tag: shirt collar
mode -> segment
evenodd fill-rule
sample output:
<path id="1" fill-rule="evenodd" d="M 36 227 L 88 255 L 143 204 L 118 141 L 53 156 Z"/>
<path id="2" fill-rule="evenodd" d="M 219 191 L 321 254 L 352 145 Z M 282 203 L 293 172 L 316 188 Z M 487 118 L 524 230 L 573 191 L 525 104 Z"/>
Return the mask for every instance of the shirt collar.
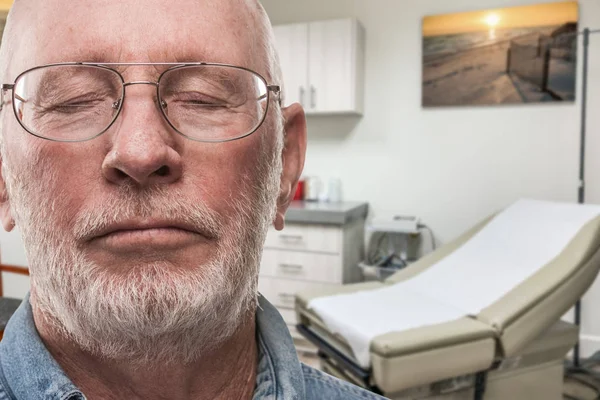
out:
<path id="1" fill-rule="evenodd" d="M 257 310 L 257 319 L 258 341 L 260 358 L 257 376 L 257 388 L 253 399 L 304 399 L 305 395 L 304 378 L 301 365 L 293 341 L 286 324 L 277 309 L 272 305 L 261 295 L 259 299 L 259 306 Z M 261 379 L 263 384 L 261 389 Z"/>
<path id="2" fill-rule="evenodd" d="M 66 375 L 44 345 L 36 329 L 28 294 L 5 328 L 4 338 L 0 343 L 0 356 L 2 371 L 8 387 L 17 399 L 40 399 L 73 400 L 86 399 Z"/>
<path id="3" fill-rule="evenodd" d="M 3 383 L 7 390 L 11 390 L 14 398 L 20 399 L 41 398 L 51 400 L 82 400 L 86 398 L 78 388 L 74 385 L 48 351 L 41 339 L 36 329 L 28 294 L 8 323 L 3 339 L 0 343 L 0 359 Z M 304 399 L 304 380 L 300 363 L 289 331 L 279 312 L 263 297 L 259 295 L 259 305 L 256 316 L 259 359 L 254 400 L 287 399 Z"/>

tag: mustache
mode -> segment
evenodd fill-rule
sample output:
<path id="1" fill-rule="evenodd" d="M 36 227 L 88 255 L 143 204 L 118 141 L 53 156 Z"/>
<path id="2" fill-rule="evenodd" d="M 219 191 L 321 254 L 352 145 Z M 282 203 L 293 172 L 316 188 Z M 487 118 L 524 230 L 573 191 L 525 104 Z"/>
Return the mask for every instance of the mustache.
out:
<path id="1" fill-rule="evenodd" d="M 221 215 L 199 200 L 189 200 L 176 190 L 157 187 L 139 189 L 127 186 L 123 186 L 112 196 L 96 204 L 81 212 L 74 221 L 74 236 L 77 241 L 87 241 L 103 234 L 113 226 L 127 221 L 152 219 L 171 222 L 176 225 L 183 225 L 188 226 L 210 240 L 219 240 L 223 235 L 223 225 Z"/>

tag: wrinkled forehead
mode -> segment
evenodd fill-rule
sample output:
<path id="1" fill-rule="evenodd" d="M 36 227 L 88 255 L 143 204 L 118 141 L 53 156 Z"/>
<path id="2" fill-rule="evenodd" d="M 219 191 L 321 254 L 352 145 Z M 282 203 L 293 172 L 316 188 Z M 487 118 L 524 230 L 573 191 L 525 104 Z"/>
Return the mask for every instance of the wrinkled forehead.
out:
<path id="1" fill-rule="evenodd" d="M 28 32 L 32 37 L 16 49 L 15 66 L 18 72 L 42 64 L 73 61 L 106 62 L 185 62 L 200 61 L 226 63 L 253 69 L 260 73 L 265 73 L 261 60 L 260 39 L 254 26 L 255 19 L 244 0 L 33 0 L 36 6 L 19 16 L 19 32 Z"/>

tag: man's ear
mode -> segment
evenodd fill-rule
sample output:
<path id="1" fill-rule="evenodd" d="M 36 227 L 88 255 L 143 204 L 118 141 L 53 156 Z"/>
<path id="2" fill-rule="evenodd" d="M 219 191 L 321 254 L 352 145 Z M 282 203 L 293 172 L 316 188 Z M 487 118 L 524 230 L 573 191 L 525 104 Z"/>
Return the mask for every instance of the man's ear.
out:
<path id="1" fill-rule="evenodd" d="M 5 230 L 9 233 L 15 227 L 15 223 L 14 219 L 10 210 L 10 205 L 7 192 L 4 178 L 1 173 L 3 161 L 0 155 L 0 219 Z"/>
<path id="2" fill-rule="evenodd" d="M 305 158 L 307 143 L 307 131 L 305 114 L 301 104 L 295 103 L 282 110 L 284 121 L 284 147 L 282 155 L 283 161 L 283 169 L 280 184 L 280 191 L 277 202 L 277 210 L 274 225 L 277 230 L 282 230 L 284 226 L 284 219 L 285 213 L 296 191 L 297 186 L 304 167 Z"/>

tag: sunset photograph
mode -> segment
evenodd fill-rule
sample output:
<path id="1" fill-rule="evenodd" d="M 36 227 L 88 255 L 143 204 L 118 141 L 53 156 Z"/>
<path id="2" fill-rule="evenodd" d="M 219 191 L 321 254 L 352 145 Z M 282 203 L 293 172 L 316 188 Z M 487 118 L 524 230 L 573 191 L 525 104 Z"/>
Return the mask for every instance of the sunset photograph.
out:
<path id="1" fill-rule="evenodd" d="M 552 102 L 571 102 L 575 100 L 577 50 L 578 4 L 574 1 L 428 16 L 423 19 L 423 42 L 422 105 L 426 107 L 506 104 Z"/>

